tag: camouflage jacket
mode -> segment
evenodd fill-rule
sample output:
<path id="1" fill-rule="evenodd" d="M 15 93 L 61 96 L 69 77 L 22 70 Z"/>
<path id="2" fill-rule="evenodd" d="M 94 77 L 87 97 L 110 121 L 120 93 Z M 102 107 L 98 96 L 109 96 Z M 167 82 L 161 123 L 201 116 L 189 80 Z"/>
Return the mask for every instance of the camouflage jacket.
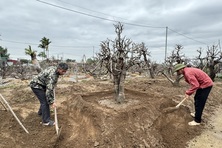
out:
<path id="1" fill-rule="evenodd" d="M 52 104 L 54 101 L 54 95 L 53 91 L 56 84 L 58 80 L 59 76 L 59 74 L 57 72 L 57 67 L 52 66 L 40 72 L 37 76 L 33 77 L 33 78 L 30 83 L 30 87 L 44 90 L 46 91 L 46 98 L 49 104 Z"/>

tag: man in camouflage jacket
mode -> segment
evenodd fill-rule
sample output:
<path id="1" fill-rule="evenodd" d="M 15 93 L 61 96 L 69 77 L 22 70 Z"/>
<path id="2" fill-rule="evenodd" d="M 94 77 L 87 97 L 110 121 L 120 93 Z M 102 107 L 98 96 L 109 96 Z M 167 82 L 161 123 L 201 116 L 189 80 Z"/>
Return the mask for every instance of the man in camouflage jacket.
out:
<path id="1" fill-rule="evenodd" d="M 65 63 L 59 63 L 57 67 L 55 66 L 48 67 L 48 68 L 42 71 L 36 76 L 31 80 L 30 85 L 31 88 L 34 93 L 37 97 L 40 103 L 40 107 L 38 113 L 38 115 L 42 116 L 42 124 L 51 126 L 54 125 L 54 120 L 53 122 L 50 118 L 50 105 L 52 105 L 52 107 L 56 107 L 56 103 L 54 101 L 54 95 L 53 91 L 56 84 L 60 75 L 64 75 L 68 69 L 68 65 Z"/>

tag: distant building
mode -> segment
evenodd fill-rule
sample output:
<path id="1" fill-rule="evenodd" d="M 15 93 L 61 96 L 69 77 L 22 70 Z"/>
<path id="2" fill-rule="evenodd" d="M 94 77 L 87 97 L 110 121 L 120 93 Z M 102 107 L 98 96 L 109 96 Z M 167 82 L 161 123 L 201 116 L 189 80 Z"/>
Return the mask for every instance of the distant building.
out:
<path id="1" fill-rule="evenodd" d="M 8 58 L 7 63 L 9 66 L 17 64 L 18 61 L 16 60 L 9 59 Z"/>

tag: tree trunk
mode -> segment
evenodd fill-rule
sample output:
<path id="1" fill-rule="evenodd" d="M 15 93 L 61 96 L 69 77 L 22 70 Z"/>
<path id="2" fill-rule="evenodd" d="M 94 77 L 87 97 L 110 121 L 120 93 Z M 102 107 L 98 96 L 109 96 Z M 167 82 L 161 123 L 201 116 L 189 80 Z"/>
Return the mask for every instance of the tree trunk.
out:
<path id="1" fill-rule="evenodd" d="M 161 73 L 170 81 L 173 86 L 179 86 L 179 84 L 180 80 L 185 76 L 182 75 L 177 75 L 176 80 L 171 79 L 170 77 L 163 72 Z"/>
<path id="2" fill-rule="evenodd" d="M 151 78 L 154 79 L 154 71 L 152 65 L 149 69 L 150 75 Z"/>
<path id="3" fill-rule="evenodd" d="M 122 104 L 125 100 L 124 85 L 125 77 L 122 73 L 121 75 L 114 76 L 114 81 L 115 95 L 116 98 L 115 99 L 117 102 L 118 103 Z"/>
<path id="4" fill-rule="evenodd" d="M 115 96 L 116 98 L 114 99 L 118 102 L 116 103 L 120 103 L 120 104 L 124 102 L 125 98 L 124 89 L 124 85 L 126 73 L 126 68 L 124 62 L 121 60 L 120 60 L 115 64 L 113 65 L 115 65 L 114 68 L 115 70 L 113 72 L 114 83 L 115 93 L 116 94 Z"/>
<path id="5" fill-rule="evenodd" d="M 40 73 L 42 69 L 41 68 L 39 63 L 37 59 L 32 59 L 32 63 L 34 66 L 34 67 L 38 73 Z"/>
<path id="6" fill-rule="evenodd" d="M 179 83 L 180 81 L 183 77 L 183 75 L 181 76 L 182 75 L 177 75 L 176 79 L 173 84 L 173 86 L 179 86 Z"/>
<path id="7" fill-rule="evenodd" d="M 214 68 L 214 66 L 209 66 L 209 76 L 212 80 L 213 82 L 216 76 Z"/>
<path id="8" fill-rule="evenodd" d="M 2 64 L 2 79 L 6 79 L 6 61 L 3 61 Z"/>

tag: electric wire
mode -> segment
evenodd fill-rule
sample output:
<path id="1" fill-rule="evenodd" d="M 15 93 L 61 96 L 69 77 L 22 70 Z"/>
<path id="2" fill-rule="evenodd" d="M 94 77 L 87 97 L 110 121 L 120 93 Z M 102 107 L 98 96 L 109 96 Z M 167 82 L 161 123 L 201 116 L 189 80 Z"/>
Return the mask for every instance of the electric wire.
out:
<path id="1" fill-rule="evenodd" d="M 83 45 L 79 46 L 70 46 L 56 45 L 49 45 L 53 47 L 68 48 L 83 48 L 96 47 L 92 45 L 88 45 L 82 46 Z M 9 40 L 5 40 L 1 39 L 1 41 L 7 42 L 20 44 L 31 45 L 39 45 L 39 44 L 27 42 L 22 42 Z"/>
<path id="2" fill-rule="evenodd" d="M 40 0 L 35 0 L 37 1 L 44 4 L 61 9 L 68 11 L 69 11 L 80 14 L 87 16 L 96 18 L 109 21 L 114 22 L 119 22 L 117 21 L 94 15 L 83 12 L 78 11 L 64 7 L 50 3 Z M 140 24 L 136 24 L 127 22 L 122 22 L 122 23 L 129 25 L 141 27 L 152 28 L 166 28 L 166 27 L 145 25 Z M 199 43 L 207 45 L 206 43 L 202 42 L 187 36 L 172 29 L 168 27 L 167 27 L 170 31 L 174 32 L 188 39 L 192 40 L 196 42 L 200 42 Z M 50 45 L 54 47 L 72 48 L 83 48 L 94 47 L 92 46 L 66 46 L 54 45 Z M 1 41 L 9 42 L 14 43 L 23 44 L 40 45 L 35 43 L 20 42 L 16 41 L 4 40 L 1 39 Z M 106 15 L 107 15 L 107 14 L 95 11 L 85 8 L 78 6 L 76 7 L 80 7 L 80 8 L 94 12 L 100 13 Z M 65 3 L 67 2 L 65 2 L 61 0 L 57 0 L 64 3 Z M 111 17 L 119 18 L 121 17 L 117 17 L 113 16 Z M 69 3 L 68 3 L 67 4 L 73 5 Z M 75 6 L 74 4 L 73 6 Z M 123 19 L 122 17 L 121 19 Z"/>
<path id="3" fill-rule="evenodd" d="M 72 6 L 83 9 L 89 11 L 97 13 L 104 15 L 109 16 L 116 18 L 123 19 L 123 20 L 127 20 L 127 19 L 119 17 L 118 17 L 108 14 L 97 11 L 89 9 L 76 5 L 66 2 L 62 0 L 56 0 L 58 1 L 69 5 Z"/>
<path id="4" fill-rule="evenodd" d="M 51 5 L 50 6 L 58 8 L 72 12 L 73 12 L 84 15 L 91 17 L 97 18 L 100 19 L 109 21 L 113 22 L 117 22 L 116 23 L 120 21 L 117 21 L 110 19 L 98 16 L 97 16 L 83 12 L 78 11 L 74 10 L 61 6 L 50 3 L 43 1 L 39 0 L 35 0 L 37 1 L 47 5 Z M 162 26 L 154 26 L 146 25 L 138 24 L 123 22 L 121 20 L 122 23 L 130 25 L 143 27 L 156 28 L 166 28 Z"/>
<path id="5" fill-rule="evenodd" d="M 202 42 L 187 36 L 172 29 L 168 28 L 170 30 L 180 35 L 185 37 L 186 38 L 187 38 L 196 42 L 200 42 L 199 43 L 207 45 L 206 43 Z"/>
<path id="6" fill-rule="evenodd" d="M 62 9 L 73 12 L 88 16 L 100 19 L 114 22 L 119 22 L 114 20 L 113 20 L 97 16 L 82 12 L 74 10 L 67 8 L 57 5 L 53 4 L 40 0 L 35 0 L 37 1 L 45 4 L 48 5 Z M 167 27 L 155 26 L 145 25 L 132 23 L 126 22 L 124 22 L 120 21 L 123 23 L 127 25 L 129 25 L 141 27 L 156 28 L 165 28 Z M 185 35 L 174 30 L 168 27 L 168 29 L 186 38 L 202 44 L 207 45 L 206 43 L 202 42 L 187 36 L 188 35 Z M 100 13 L 106 15 L 107 15 L 107 14 L 96 11 L 95 11 L 85 8 L 78 6 L 75 7 L 77 7 L 87 10 L 94 12 Z M 73 6 L 75 5 L 65 2 L 61 0 L 57 0 L 59 1 Z M 116 16 L 111 16 L 114 17 Z M 110 16 L 109 14 L 108 16 Z"/>

